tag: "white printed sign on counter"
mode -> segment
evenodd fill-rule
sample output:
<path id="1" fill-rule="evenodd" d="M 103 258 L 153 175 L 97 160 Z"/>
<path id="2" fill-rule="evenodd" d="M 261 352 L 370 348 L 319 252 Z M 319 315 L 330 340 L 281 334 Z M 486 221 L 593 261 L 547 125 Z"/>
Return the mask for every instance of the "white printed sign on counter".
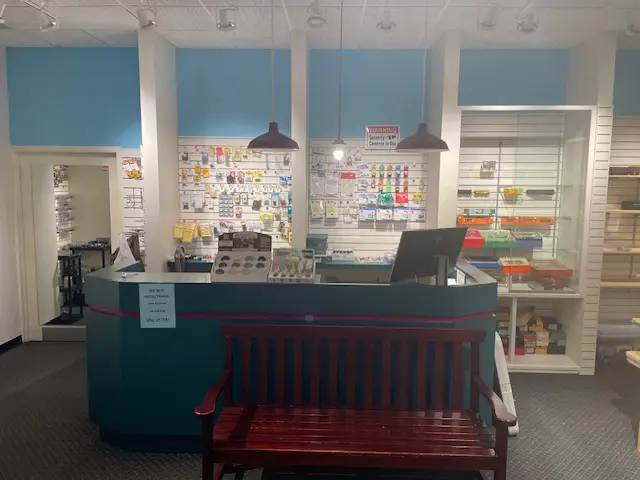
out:
<path id="1" fill-rule="evenodd" d="M 139 284 L 139 294 L 140 316 L 141 328 L 176 328 L 175 293 L 174 284 Z"/>
<path id="2" fill-rule="evenodd" d="M 365 133 L 366 131 L 365 140 L 365 149 L 370 150 L 380 149 L 383 150 L 391 150 L 396 148 L 400 140 L 400 126 L 393 126 L 375 125 L 373 126 L 366 126 Z"/>

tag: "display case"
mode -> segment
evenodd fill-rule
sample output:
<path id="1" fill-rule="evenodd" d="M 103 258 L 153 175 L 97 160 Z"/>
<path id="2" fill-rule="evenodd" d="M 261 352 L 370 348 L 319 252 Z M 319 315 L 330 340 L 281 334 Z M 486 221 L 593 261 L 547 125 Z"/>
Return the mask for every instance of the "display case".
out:
<path id="1" fill-rule="evenodd" d="M 468 112 L 463 114 L 457 206 L 457 225 L 469 227 L 468 239 L 465 243 L 464 256 L 472 264 L 487 271 L 500 282 L 500 292 L 572 294 L 579 292 L 580 242 L 585 213 L 584 200 L 588 159 L 588 136 L 590 116 L 587 112 L 514 112 Z"/>
<path id="2" fill-rule="evenodd" d="M 584 362 L 583 334 L 588 237 L 591 209 L 587 191 L 593 179 L 597 110 L 591 107 L 473 107 L 463 112 L 459 164 L 456 224 L 469 228 L 462 253 L 467 261 L 494 277 L 499 283 L 499 307 L 496 311 L 497 329 L 503 342 L 509 370 L 514 372 L 579 373 Z"/>

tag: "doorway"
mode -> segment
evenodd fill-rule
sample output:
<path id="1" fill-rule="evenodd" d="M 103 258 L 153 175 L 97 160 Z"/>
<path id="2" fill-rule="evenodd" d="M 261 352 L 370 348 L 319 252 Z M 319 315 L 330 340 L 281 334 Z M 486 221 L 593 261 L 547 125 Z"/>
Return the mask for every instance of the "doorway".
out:
<path id="1" fill-rule="evenodd" d="M 123 229 L 121 182 L 119 176 L 117 152 L 100 154 L 82 153 L 26 153 L 19 152 L 22 189 L 22 251 L 25 324 L 23 330 L 28 332 L 27 338 L 31 340 L 66 341 L 83 341 L 85 337 L 83 317 L 84 311 L 83 279 L 85 274 L 109 265 L 112 248 Z"/>

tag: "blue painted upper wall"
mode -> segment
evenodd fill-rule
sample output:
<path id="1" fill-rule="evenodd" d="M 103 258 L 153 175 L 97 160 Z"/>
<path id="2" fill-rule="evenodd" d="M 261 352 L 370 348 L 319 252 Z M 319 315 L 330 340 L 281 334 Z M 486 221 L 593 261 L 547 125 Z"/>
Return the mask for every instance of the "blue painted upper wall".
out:
<path id="1" fill-rule="evenodd" d="M 373 124 L 399 125 L 401 129 L 401 136 L 406 137 L 415 131 L 420 120 L 421 110 L 420 106 L 423 52 L 415 50 L 355 50 L 344 51 L 343 64 L 342 119 L 342 138 L 355 138 L 364 137 L 365 126 Z M 339 51 L 321 50 L 311 50 L 309 58 L 309 105 L 308 132 L 310 138 L 336 138 L 338 133 L 338 101 Z M 425 104 L 428 105 L 429 77 L 429 64 L 427 64 L 427 98 Z M 428 118 L 427 110 L 424 115 Z"/>
<path id="2" fill-rule="evenodd" d="M 138 148 L 141 143 L 140 93 L 137 48 L 7 48 L 7 73 L 10 115 L 10 136 L 12 145 L 112 146 L 120 146 L 128 148 Z"/>
<path id="3" fill-rule="evenodd" d="M 267 131 L 271 115 L 271 52 L 267 50 L 248 50 L 178 49 L 176 54 L 178 91 L 178 132 L 180 136 L 254 137 Z M 291 64 L 289 51 L 276 51 L 275 66 L 276 119 L 283 133 L 290 134 L 291 126 Z"/>
<path id="4" fill-rule="evenodd" d="M 501 50 L 461 50 L 460 64 L 459 105 L 563 105 L 566 101 L 566 85 L 568 62 L 568 52 L 564 50 Z"/>
<path id="5" fill-rule="evenodd" d="M 640 84 L 640 51 L 617 51 L 616 56 L 614 91 L 614 114 L 624 116 L 640 115 L 640 93 L 638 87 Z"/>

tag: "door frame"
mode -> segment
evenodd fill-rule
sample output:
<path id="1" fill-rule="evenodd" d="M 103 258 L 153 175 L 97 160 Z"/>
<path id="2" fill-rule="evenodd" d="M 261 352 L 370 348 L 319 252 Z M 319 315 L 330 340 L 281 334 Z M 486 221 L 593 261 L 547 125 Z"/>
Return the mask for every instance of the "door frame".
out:
<path id="1" fill-rule="evenodd" d="M 16 218 L 18 277 L 20 299 L 21 326 L 23 341 L 42 341 L 42 327 L 39 323 L 38 312 L 35 254 L 35 237 L 31 175 L 31 166 L 38 165 L 108 166 L 109 171 L 110 222 L 112 245 L 117 245 L 119 234 L 124 230 L 123 187 L 121 168 L 122 156 L 140 155 L 140 151 L 135 149 L 124 149 L 117 147 L 77 147 L 43 146 L 41 147 L 13 147 L 13 161 L 19 176 L 19 185 L 16 189 Z"/>

